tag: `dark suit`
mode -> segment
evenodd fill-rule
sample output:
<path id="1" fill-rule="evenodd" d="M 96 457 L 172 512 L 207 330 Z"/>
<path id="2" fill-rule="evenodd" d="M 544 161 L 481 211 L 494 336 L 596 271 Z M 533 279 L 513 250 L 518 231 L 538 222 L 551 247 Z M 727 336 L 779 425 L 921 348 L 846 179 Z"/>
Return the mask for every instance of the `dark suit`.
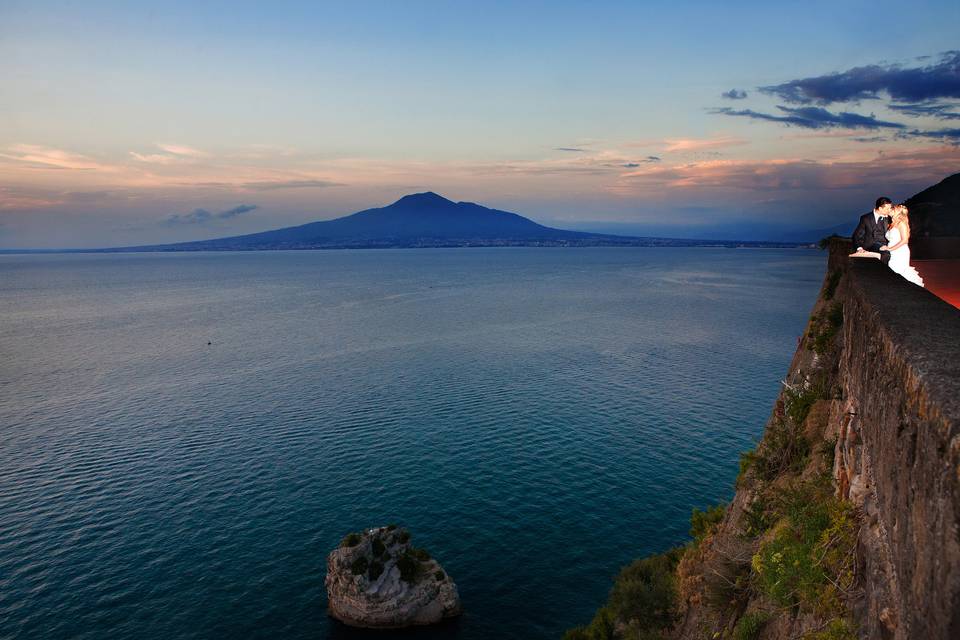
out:
<path id="1" fill-rule="evenodd" d="M 881 254 L 881 261 L 886 265 L 890 259 L 890 253 L 887 251 L 880 251 L 880 247 L 887 244 L 887 240 L 885 234 L 888 228 L 887 218 L 881 217 L 878 224 L 875 220 L 873 211 L 860 217 L 859 223 L 852 236 L 852 243 L 854 248 L 861 247 L 867 251 L 878 252 Z"/>

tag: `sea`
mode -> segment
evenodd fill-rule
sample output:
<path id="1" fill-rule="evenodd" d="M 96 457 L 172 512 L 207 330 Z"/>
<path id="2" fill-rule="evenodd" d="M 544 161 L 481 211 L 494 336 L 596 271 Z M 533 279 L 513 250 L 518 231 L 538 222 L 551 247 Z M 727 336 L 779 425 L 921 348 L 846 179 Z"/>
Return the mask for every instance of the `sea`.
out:
<path id="1" fill-rule="evenodd" d="M 570 627 L 587 623 L 605 599 L 619 569 L 636 558 L 689 541 L 689 512 L 731 499 L 739 454 L 758 440 L 821 284 L 827 256 L 809 249 L 640 248 L 460 248 L 442 249 L 0 255 L 0 639 L 22 639 L 415 639 L 558 638 Z M 430 551 L 458 585 L 465 614 L 434 627 L 376 633 L 352 629 L 328 617 L 324 582 L 327 555 L 348 532 L 391 523 L 410 528 L 413 543 Z"/>

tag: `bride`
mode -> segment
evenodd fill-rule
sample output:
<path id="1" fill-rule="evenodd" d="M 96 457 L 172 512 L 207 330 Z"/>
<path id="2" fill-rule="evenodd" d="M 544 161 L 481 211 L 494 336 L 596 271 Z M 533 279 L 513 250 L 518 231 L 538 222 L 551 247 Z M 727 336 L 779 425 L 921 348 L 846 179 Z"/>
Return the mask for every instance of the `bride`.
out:
<path id="1" fill-rule="evenodd" d="M 916 270 L 910 264 L 910 253 L 909 244 L 910 232 L 908 210 L 905 205 L 901 204 L 892 208 L 892 222 L 885 235 L 888 244 L 880 246 L 880 250 L 890 251 L 890 260 L 888 265 L 892 270 L 915 284 L 923 287 L 924 283 L 922 278 Z"/>

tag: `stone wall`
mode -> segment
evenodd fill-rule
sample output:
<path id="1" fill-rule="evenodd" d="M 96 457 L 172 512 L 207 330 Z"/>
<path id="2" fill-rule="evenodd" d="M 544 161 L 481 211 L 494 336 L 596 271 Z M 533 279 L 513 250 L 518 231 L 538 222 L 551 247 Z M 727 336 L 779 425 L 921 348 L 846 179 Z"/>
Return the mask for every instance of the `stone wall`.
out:
<path id="1" fill-rule="evenodd" d="M 960 311 L 872 259 L 851 259 L 849 240 L 831 240 L 827 274 L 756 449 L 743 454 L 735 496 L 715 526 L 697 542 L 684 546 L 675 571 L 677 619 L 669 629 L 647 629 L 648 637 L 688 640 L 747 638 L 754 640 L 960 640 Z M 614 611 L 612 621 L 600 615 L 585 629 L 576 629 L 567 639 L 637 637 L 628 620 Z M 791 495 L 816 502 L 808 509 L 785 511 Z M 811 548 L 803 538 L 812 529 L 819 538 Z M 780 564 L 787 554 L 794 559 L 788 566 Z"/>
<path id="2" fill-rule="evenodd" d="M 829 270 L 844 272 L 836 298 L 843 303 L 844 318 L 839 377 L 843 392 L 844 409 L 840 421 L 834 465 L 839 492 L 863 509 L 864 522 L 860 535 L 860 570 L 863 582 L 863 599 L 853 606 L 864 638 L 960 638 L 960 311 L 900 277 L 874 259 L 848 259 L 849 244 L 836 240 L 831 247 Z"/>

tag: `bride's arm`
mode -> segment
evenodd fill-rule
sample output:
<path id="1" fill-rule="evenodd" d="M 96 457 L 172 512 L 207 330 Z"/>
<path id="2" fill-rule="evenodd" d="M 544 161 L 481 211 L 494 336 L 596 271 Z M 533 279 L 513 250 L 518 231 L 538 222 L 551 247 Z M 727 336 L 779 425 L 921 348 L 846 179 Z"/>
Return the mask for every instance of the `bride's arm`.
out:
<path id="1" fill-rule="evenodd" d="M 887 251 L 892 251 L 908 243 L 910 234 L 909 227 L 905 222 L 901 222 L 896 226 L 899 231 L 900 239 L 896 244 L 886 248 Z"/>

